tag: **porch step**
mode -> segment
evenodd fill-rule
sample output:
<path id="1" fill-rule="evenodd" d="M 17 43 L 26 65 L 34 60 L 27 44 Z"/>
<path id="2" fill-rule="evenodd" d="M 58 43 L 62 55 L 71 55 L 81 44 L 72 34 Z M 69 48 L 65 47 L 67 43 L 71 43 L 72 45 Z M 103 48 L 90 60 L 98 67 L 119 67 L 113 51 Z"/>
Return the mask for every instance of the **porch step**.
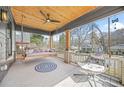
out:
<path id="1" fill-rule="evenodd" d="M 111 80 L 112 81 L 104 79 L 103 79 L 99 77 L 97 77 L 99 80 L 105 83 L 105 85 L 108 84 L 112 86 L 110 87 L 124 87 L 124 86 L 122 86 L 119 82 L 115 82 Z"/>
<path id="2" fill-rule="evenodd" d="M 118 78 L 105 74 L 100 74 L 99 76 L 105 77 L 106 78 L 110 80 L 113 80 L 117 82 L 121 82 L 120 81 Z"/>
<path id="3" fill-rule="evenodd" d="M 111 77 L 107 75 L 101 74 L 102 75 L 98 75 L 97 78 L 101 81 L 109 84 L 116 87 L 124 87 L 124 86 L 120 84 L 120 80 L 119 80 L 116 78 L 111 76 Z"/>

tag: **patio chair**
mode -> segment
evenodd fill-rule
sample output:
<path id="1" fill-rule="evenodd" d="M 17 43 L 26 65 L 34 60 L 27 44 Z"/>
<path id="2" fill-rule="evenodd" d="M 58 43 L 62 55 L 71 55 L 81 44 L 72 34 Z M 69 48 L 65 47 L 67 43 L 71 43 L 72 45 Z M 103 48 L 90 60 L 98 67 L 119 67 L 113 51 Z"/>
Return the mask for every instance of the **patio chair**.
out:
<path id="1" fill-rule="evenodd" d="M 81 69 L 81 70 L 87 72 L 84 74 L 86 74 L 88 79 L 87 79 L 89 83 L 91 86 L 92 87 L 93 86 L 90 81 L 91 77 L 93 79 L 95 87 L 97 86 L 96 83 L 95 79 L 95 75 L 99 74 L 104 73 L 107 67 L 107 65 L 105 63 L 104 56 L 102 55 L 92 54 L 90 55 L 89 55 L 87 59 L 83 62 L 79 62 L 77 63 L 78 65 Z M 73 74 L 76 75 L 80 75 L 78 74 Z"/>

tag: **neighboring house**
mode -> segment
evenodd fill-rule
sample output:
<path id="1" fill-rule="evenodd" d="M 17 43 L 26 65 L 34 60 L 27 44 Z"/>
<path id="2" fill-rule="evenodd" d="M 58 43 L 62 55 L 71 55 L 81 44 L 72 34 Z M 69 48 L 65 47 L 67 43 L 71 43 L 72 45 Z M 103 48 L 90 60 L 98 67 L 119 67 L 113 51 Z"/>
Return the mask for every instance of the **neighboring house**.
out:
<path id="1" fill-rule="evenodd" d="M 81 52 L 84 53 L 88 53 L 92 52 L 92 47 L 90 43 L 90 40 L 87 36 L 86 41 L 85 39 L 81 45 Z"/>
<path id="2" fill-rule="evenodd" d="M 81 51 L 81 52 L 86 53 L 91 53 L 92 51 L 92 45 L 90 44 L 84 44 L 83 46 L 82 44 Z"/>
<path id="3" fill-rule="evenodd" d="M 111 54 L 114 55 L 124 55 L 124 44 L 117 44 L 119 45 L 112 46 L 111 49 Z"/>

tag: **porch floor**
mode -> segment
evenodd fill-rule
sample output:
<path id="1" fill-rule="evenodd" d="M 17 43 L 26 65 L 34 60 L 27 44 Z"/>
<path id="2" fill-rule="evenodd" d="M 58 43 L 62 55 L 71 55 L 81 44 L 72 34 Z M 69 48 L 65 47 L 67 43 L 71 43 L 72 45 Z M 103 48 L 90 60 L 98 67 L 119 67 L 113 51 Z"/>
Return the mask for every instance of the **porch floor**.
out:
<path id="1" fill-rule="evenodd" d="M 51 86 L 58 87 L 91 87 L 90 83 L 86 80 L 86 75 L 72 75 L 74 74 L 81 73 L 80 70 L 80 68 L 74 65 L 70 64 L 66 64 L 61 60 L 57 58 L 51 57 L 48 57 L 44 58 L 39 58 L 30 60 L 30 62 L 18 62 L 20 61 L 15 62 L 9 70 L 7 74 L 1 83 L 0 82 L 0 87 L 53 87 Z M 57 64 L 57 69 L 51 72 L 44 73 L 36 72 L 34 68 L 37 64 L 44 62 L 47 62 L 45 61 L 53 62 Z M 112 86 L 112 85 L 99 80 L 97 76 L 95 79 L 98 87 Z M 94 84 L 94 83 L 92 79 L 90 81 L 93 86 Z"/>

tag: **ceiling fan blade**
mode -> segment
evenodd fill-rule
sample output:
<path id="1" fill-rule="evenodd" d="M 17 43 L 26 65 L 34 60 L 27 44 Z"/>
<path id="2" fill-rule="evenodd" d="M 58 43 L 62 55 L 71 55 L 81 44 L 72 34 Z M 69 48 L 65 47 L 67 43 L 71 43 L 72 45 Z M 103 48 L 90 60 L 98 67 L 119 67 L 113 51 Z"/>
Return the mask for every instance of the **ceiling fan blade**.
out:
<path id="1" fill-rule="evenodd" d="M 57 20 L 50 19 L 51 22 L 61 23 L 59 22 L 61 21 Z"/>
<path id="2" fill-rule="evenodd" d="M 47 18 L 47 17 L 40 9 L 41 16 L 42 14 L 45 18 L 46 20 Z"/>
<path id="3" fill-rule="evenodd" d="M 47 13 L 47 19 L 50 19 L 50 15 L 51 14 Z"/>

